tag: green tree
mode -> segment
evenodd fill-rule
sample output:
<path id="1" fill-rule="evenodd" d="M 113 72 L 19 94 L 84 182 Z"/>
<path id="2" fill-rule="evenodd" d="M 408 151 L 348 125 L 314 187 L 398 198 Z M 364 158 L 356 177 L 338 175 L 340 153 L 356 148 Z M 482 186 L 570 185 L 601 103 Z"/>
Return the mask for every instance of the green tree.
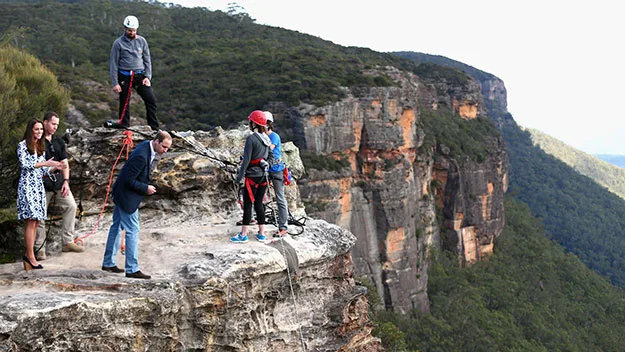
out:
<path id="1" fill-rule="evenodd" d="M 55 75 L 49 70 L 34 56 L 7 44 L 4 40 L 0 49 L 0 166 L 2 179 L 12 181 L 18 176 L 18 170 L 15 151 L 17 144 L 22 138 L 27 121 L 34 117 L 41 119 L 46 111 L 55 111 L 62 116 L 66 112 L 69 99 L 69 91 L 60 85 Z M 4 207 L 15 202 L 15 190 L 12 182 L 3 182 L 0 186 L 0 207 Z"/>
<path id="2" fill-rule="evenodd" d="M 428 293 L 431 305 L 429 313 L 417 313 L 413 316 L 403 316 L 388 312 L 372 316 L 378 327 L 374 333 L 390 346 L 406 347 L 409 351 L 485 351 L 621 351 L 625 340 L 625 294 L 622 289 L 611 285 L 602 277 L 589 269 L 575 256 L 565 252 L 563 248 L 545 237 L 543 223 L 532 216 L 529 206 L 508 196 L 505 205 L 506 226 L 495 242 L 495 252 L 489 259 L 470 266 L 458 265 L 457 256 L 442 252 L 433 251 L 429 274 Z"/>

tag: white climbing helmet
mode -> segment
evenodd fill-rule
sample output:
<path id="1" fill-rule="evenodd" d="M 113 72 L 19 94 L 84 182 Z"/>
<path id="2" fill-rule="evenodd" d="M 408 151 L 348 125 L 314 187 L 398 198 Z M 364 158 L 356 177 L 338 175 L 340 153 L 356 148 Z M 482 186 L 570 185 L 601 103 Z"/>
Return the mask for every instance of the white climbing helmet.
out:
<path id="1" fill-rule="evenodd" d="M 263 113 L 264 113 L 267 120 L 267 121 L 272 122 L 274 121 L 272 113 L 268 111 L 264 111 Z"/>
<path id="2" fill-rule="evenodd" d="M 137 29 L 139 26 L 139 22 L 137 18 L 137 17 L 131 15 L 126 17 L 123 22 L 124 27 L 132 29 Z"/>

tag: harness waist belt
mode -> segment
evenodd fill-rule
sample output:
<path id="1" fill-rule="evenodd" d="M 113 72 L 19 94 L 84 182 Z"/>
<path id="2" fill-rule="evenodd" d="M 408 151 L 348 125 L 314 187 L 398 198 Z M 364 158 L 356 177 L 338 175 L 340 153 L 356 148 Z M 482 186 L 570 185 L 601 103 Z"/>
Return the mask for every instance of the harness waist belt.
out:
<path id="1" fill-rule="evenodd" d="M 133 71 L 121 70 L 120 68 L 119 73 L 121 73 L 122 75 L 129 76 L 130 76 Z M 145 71 L 143 70 L 138 70 L 133 72 L 135 73 L 133 74 L 144 74 Z"/>
<path id="2" fill-rule="evenodd" d="M 253 192 L 252 191 L 252 186 L 256 189 L 261 186 L 265 186 L 267 185 L 267 181 L 263 181 L 260 183 L 255 183 L 251 178 L 247 177 L 245 177 L 245 185 L 247 189 L 248 195 L 252 203 L 256 202 L 255 201 L 255 197 Z"/>

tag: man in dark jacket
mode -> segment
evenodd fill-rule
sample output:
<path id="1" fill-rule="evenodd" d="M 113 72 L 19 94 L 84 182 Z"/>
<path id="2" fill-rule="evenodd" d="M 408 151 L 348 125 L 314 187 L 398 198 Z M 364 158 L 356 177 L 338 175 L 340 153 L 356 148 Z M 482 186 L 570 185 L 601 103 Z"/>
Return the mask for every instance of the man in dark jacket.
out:
<path id="1" fill-rule="evenodd" d="M 122 228 L 126 231 L 125 239 L 126 246 L 125 259 L 126 257 L 125 268 L 126 277 L 145 279 L 150 279 L 150 276 L 143 273 L 139 270 L 138 259 L 138 235 L 139 231 L 138 208 L 144 196 L 156 193 L 156 188 L 149 184 L 150 178 L 151 166 L 156 155 L 162 155 L 171 147 L 172 139 L 169 133 L 160 130 L 154 140 L 141 142 L 132 153 L 120 172 L 112 191 L 115 206 L 113 216 L 113 222 L 110 228 L 107 240 L 103 263 L 102 270 L 117 273 L 125 272 L 116 266 L 115 260 L 117 239 Z"/>

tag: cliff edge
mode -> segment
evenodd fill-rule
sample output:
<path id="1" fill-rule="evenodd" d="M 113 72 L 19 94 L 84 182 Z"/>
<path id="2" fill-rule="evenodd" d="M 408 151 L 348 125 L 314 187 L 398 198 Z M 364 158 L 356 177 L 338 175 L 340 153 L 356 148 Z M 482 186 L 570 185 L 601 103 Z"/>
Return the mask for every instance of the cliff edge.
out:
<path id="1" fill-rule="evenodd" d="M 382 350 L 379 339 L 372 337 L 364 288 L 355 284 L 350 250 L 356 242 L 355 236 L 345 230 L 321 220 L 308 219 L 302 234 L 264 244 L 253 240 L 246 244 L 231 243 L 228 238 L 240 229 L 235 224 L 242 214 L 234 195 L 228 161 L 237 159 L 247 132 L 243 129 L 230 131 L 217 130 L 210 133 L 195 133 L 191 138 L 206 148 L 200 153 L 187 142 L 175 138 L 173 150 L 162 158 L 153 172 L 153 179 L 159 191 L 158 196 L 146 198 L 140 210 L 139 261 L 143 271 L 152 275 L 152 280 L 137 280 L 100 270 L 111 214 L 106 212 L 92 236 L 85 238 L 85 253 L 60 253 L 52 235 L 48 244 L 49 253 L 56 253 L 43 262 L 45 269 L 25 272 L 20 263 L 0 265 L 0 351 L 133 351 L 144 350 L 175 351 L 199 350 L 214 351 L 378 351 Z M 97 128 L 73 132 L 70 144 L 71 166 L 76 179 L 72 184 L 74 193 L 86 211 L 76 230 L 80 234 L 90 233 L 98 218 L 99 208 L 106 192 L 107 174 L 123 141 L 122 131 Z M 132 137 L 135 144 L 149 137 L 150 131 L 139 128 Z M 298 212 L 296 189 L 289 187 L 289 199 L 292 211 Z M 7 233 L 19 242 L 23 240 L 21 228 Z M 117 257 L 118 266 L 123 266 L 124 258 L 120 252 Z M 269 226 L 269 233 L 275 232 L 275 227 Z"/>

